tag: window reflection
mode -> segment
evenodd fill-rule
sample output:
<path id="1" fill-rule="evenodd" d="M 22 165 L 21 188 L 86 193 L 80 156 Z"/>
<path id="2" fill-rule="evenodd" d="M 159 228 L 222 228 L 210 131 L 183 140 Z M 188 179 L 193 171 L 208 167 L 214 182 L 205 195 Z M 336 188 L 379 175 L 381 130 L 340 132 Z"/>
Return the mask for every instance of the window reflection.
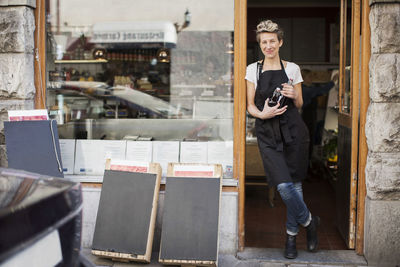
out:
<path id="1" fill-rule="evenodd" d="M 176 119 L 195 119 L 199 118 L 222 119 L 231 119 L 233 115 L 233 88 L 232 84 L 233 68 L 233 30 L 204 30 L 190 29 L 191 23 L 185 21 L 185 27 L 178 32 L 179 24 L 172 21 L 158 21 L 156 16 L 146 21 L 118 21 L 119 17 L 117 12 L 122 8 L 124 0 L 117 3 L 115 9 L 108 10 L 111 14 L 104 21 L 95 16 L 84 19 L 82 25 L 70 25 L 74 17 L 68 8 L 72 5 L 59 0 L 50 2 L 48 9 L 48 35 L 47 68 L 48 73 L 47 96 L 47 104 L 52 118 L 57 119 L 60 124 L 88 119 L 112 118 L 117 119 L 139 118 Z M 223 22 L 219 16 L 220 25 L 213 25 L 221 28 L 225 28 L 233 22 Z M 148 5 L 143 2 L 143 12 L 148 12 Z M 208 8 L 205 2 L 203 8 L 205 12 Z M 229 4 L 230 9 L 233 15 L 233 5 Z M 157 10 L 157 5 L 153 3 L 153 8 Z M 186 7 L 185 20 L 188 12 Z"/>
<path id="2" fill-rule="evenodd" d="M 50 117 L 57 120 L 60 139 L 92 139 L 142 141 L 162 141 L 223 142 L 225 162 L 207 162 L 211 163 L 222 163 L 228 176 L 232 178 L 233 108 L 233 17 L 234 11 L 233 0 L 224 0 L 217 5 L 211 0 L 205 0 L 201 4 L 181 6 L 181 1 L 172 0 L 136 1 L 134 7 L 130 1 L 122 0 L 103 2 L 87 1 L 81 2 L 62 0 L 49 0 L 47 7 L 47 55 L 46 59 L 47 83 L 46 99 Z M 90 174 L 90 168 L 75 168 L 72 174 Z M 213 146 L 208 153 L 221 153 L 219 146 Z M 207 13 L 207 20 L 200 19 Z M 96 151 L 89 151 L 94 155 Z"/>

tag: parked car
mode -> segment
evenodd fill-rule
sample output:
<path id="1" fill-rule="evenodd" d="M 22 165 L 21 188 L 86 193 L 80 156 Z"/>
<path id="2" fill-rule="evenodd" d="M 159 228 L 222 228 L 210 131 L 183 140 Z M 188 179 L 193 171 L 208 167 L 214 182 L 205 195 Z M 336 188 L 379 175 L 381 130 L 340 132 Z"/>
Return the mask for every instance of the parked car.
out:
<path id="1" fill-rule="evenodd" d="M 91 266 L 80 256 L 82 213 L 82 196 L 80 184 L 61 178 L 54 178 L 33 173 L 12 169 L 0 168 L 0 266 L 10 266 L 14 267 L 25 266 L 56 266 L 60 267 Z"/>

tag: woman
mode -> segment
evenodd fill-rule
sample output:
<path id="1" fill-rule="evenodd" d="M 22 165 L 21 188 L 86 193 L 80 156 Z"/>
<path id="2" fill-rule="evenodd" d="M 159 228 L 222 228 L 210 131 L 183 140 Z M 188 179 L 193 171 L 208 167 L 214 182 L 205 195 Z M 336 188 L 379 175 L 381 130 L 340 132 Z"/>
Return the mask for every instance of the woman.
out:
<path id="1" fill-rule="evenodd" d="M 268 20 L 260 22 L 256 29 L 257 40 L 264 55 L 264 60 L 248 65 L 246 73 L 247 91 L 247 110 L 256 120 L 255 126 L 259 149 L 261 154 L 268 184 L 272 186 L 276 186 L 287 208 L 287 217 L 286 228 L 287 236 L 284 254 L 286 258 L 292 259 L 297 257 L 296 238 L 300 224 L 307 229 L 307 247 L 309 251 L 316 251 L 318 243 L 317 230 L 320 219 L 316 216 L 312 216 L 303 200 L 301 181 L 305 178 L 308 165 L 308 147 L 309 139 L 307 129 L 298 111 L 303 103 L 301 88 L 302 79 L 299 66 L 291 62 L 281 61 L 279 54 L 279 49 L 283 43 L 283 32 L 276 23 Z M 276 90 L 285 97 L 284 103 L 268 103 Z"/>

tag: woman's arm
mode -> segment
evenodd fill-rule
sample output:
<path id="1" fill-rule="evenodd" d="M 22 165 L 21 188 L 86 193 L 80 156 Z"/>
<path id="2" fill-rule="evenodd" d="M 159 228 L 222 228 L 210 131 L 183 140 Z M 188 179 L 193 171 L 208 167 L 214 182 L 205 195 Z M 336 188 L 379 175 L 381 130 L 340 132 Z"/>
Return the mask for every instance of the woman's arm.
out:
<path id="1" fill-rule="evenodd" d="M 279 108 L 279 102 L 276 106 L 272 107 L 268 107 L 268 101 L 269 99 L 266 100 L 264 107 L 265 108 L 261 111 L 257 108 L 254 101 L 255 99 L 255 92 L 256 92 L 254 83 L 250 82 L 251 81 L 246 80 L 247 88 L 247 111 L 254 117 L 262 119 L 269 119 L 282 114 L 286 111 L 287 107 L 288 106 L 285 106 L 281 108 Z"/>

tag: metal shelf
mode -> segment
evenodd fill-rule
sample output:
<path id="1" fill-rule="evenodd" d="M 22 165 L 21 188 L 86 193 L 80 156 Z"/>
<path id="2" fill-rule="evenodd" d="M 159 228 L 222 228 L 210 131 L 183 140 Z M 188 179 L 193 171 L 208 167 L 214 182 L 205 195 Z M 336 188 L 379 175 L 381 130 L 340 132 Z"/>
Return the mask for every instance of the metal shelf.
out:
<path id="1" fill-rule="evenodd" d="M 109 61 L 105 59 L 98 59 L 96 60 L 55 60 L 55 63 L 60 64 L 80 64 L 97 63 L 106 63 Z"/>

